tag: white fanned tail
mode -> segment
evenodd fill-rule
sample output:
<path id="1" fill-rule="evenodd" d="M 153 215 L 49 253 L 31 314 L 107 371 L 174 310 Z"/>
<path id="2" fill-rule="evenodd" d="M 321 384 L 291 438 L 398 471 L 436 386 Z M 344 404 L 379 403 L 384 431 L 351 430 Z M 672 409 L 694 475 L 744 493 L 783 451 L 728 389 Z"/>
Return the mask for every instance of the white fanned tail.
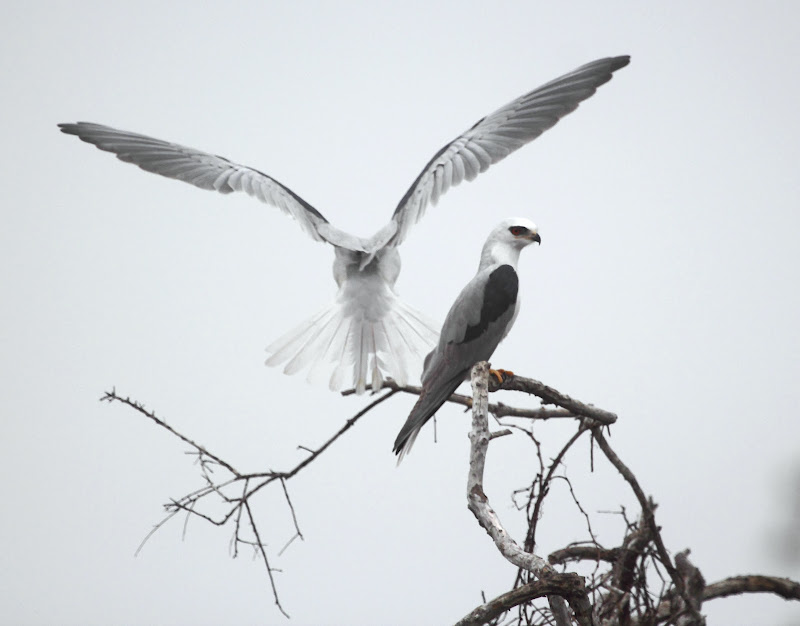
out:
<path id="1" fill-rule="evenodd" d="M 425 356 L 437 341 L 438 335 L 435 325 L 418 312 L 401 301 L 385 283 L 379 293 L 370 290 L 371 302 L 365 307 L 363 301 L 364 292 L 349 283 L 361 281 L 346 281 L 333 303 L 267 347 L 271 355 L 265 362 L 271 367 L 286 363 L 283 372 L 290 375 L 310 367 L 307 378 L 310 383 L 327 382 L 332 391 L 354 388 L 361 395 L 369 385 L 375 391 L 380 389 L 386 377 L 392 377 L 398 384 L 406 385 L 412 375 L 417 380 Z"/>

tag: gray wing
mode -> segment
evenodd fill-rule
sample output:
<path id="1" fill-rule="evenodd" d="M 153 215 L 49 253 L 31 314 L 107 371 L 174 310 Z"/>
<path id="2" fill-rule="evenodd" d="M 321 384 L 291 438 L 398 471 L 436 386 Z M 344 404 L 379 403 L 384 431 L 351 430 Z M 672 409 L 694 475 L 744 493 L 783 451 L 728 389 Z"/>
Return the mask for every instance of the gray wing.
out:
<path id="1" fill-rule="evenodd" d="M 429 203 L 435 204 L 448 189 L 466 180 L 471 181 L 479 174 L 540 135 L 594 94 L 597 88 L 610 80 L 613 73 L 629 64 L 629 55 L 595 60 L 516 99 L 480 120 L 467 131 L 440 149 L 428 163 L 402 198 L 393 215 L 392 222 L 376 235 L 376 245 L 399 245 L 405 238 L 409 230 L 422 216 Z"/>
<path id="2" fill-rule="evenodd" d="M 423 382 L 438 369 L 458 370 L 466 374 L 476 362 L 489 359 L 500 342 L 507 333 L 516 308 L 518 292 L 518 275 L 510 264 L 490 267 L 478 273 L 461 292 L 448 313 L 441 332 L 439 344 L 433 352 L 423 376 Z"/>
<path id="3" fill-rule="evenodd" d="M 439 344 L 426 360 L 422 393 L 394 442 L 394 452 L 399 455 L 398 463 L 408 453 L 422 427 L 458 387 L 475 363 L 489 359 L 513 322 L 517 303 L 518 279 L 516 272 L 510 265 L 492 266 L 478 273 L 462 291 L 448 313 L 441 332 Z"/>
<path id="4" fill-rule="evenodd" d="M 79 137 L 82 141 L 93 144 L 99 149 L 113 153 L 122 161 L 135 164 L 143 170 L 186 182 L 203 189 L 216 191 L 225 194 L 237 191 L 243 191 L 270 205 L 275 206 L 295 219 L 306 233 L 318 241 L 325 241 L 334 245 L 354 250 L 364 250 L 363 243 L 360 239 L 333 227 L 323 215 L 287 187 L 262 172 L 233 162 L 223 157 L 143 135 L 89 122 L 80 122 L 73 124 L 59 124 L 61 131 Z"/>

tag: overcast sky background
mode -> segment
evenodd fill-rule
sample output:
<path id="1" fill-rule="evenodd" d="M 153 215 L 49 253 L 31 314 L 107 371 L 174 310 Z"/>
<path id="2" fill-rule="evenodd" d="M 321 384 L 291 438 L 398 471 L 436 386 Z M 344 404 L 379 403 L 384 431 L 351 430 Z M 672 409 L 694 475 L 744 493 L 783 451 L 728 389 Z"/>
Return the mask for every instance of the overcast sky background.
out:
<path id="1" fill-rule="evenodd" d="M 286 623 L 274 606 L 260 561 L 228 556 L 229 531 L 191 522 L 184 542 L 178 520 L 156 533 L 138 559 L 132 555 L 167 500 L 200 486 L 185 447 L 126 408 L 97 402 L 114 385 L 243 470 L 287 469 L 305 455 L 296 445 L 317 446 L 368 400 L 343 398 L 263 365 L 265 346 L 334 297 L 331 248 L 310 241 L 289 218 L 249 197 L 226 197 L 153 176 L 56 131 L 57 122 L 96 121 L 208 150 L 265 171 L 293 189 L 339 227 L 364 236 L 380 228 L 419 171 L 437 149 L 502 103 L 598 57 L 630 53 L 633 62 L 554 129 L 475 180 L 449 191 L 405 240 L 398 290 L 405 299 L 439 321 L 474 270 L 487 231 L 504 216 L 524 215 L 539 224 L 543 245 L 525 251 L 520 262 L 522 313 L 493 362 L 619 414 L 610 442 L 660 505 L 656 514 L 671 552 L 687 548 L 709 582 L 748 572 L 800 577 L 800 563 L 781 556 L 780 533 L 797 532 L 800 344 L 800 226 L 799 5 L 795 3 L 479 3 L 475 2 L 315 3 L 78 2 L 9 4 L 0 23 L 2 136 L 2 427 L 0 463 L 6 483 L 0 527 L 5 543 L 0 588 L 2 622 L 23 624 Z M 305 539 L 274 555 L 291 533 L 288 514 L 278 497 L 266 496 L 257 507 L 278 573 L 278 589 L 293 624 L 452 623 L 487 598 L 508 589 L 515 576 L 465 506 L 468 419 L 453 407 L 440 412 L 436 445 L 429 426 L 399 470 L 390 447 L 414 400 L 398 396 L 376 411 L 289 485 Z M 487 491 L 506 525 L 520 538 L 525 519 L 512 509 L 508 495 L 534 474 L 532 450 L 520 437 L 497 440 L 490 449 Z M 588 512 L 636 506 L 629 490 L 602 460 L 590 474 L 585 444 L 568 456 L 568 470 Z M 712 624 L 797 624 L 800 609 L 772 596 L 716 600 L 703 607 Z M 539 533 L 541 555 L 586 535 L 567 493 L 554 490 Z M 594 514 L 602 542 L 617 546 L 623 530 L 616 516 Z M 537 429 L 552 454 L 575 427 L 548 423 Z M 508 395 L 503 400 L 533 407 L 532 399 Z"/>

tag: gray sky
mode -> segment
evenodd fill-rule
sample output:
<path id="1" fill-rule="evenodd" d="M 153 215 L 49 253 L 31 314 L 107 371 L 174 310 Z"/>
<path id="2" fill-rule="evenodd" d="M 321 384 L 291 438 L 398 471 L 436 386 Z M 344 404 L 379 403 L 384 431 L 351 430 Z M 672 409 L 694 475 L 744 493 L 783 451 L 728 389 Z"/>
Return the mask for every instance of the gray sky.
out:
<path id="1" fill-rule="evenodd" d="M 10 4 L 0 25 L 3 88 L 2 211 L 2 428 L 0 462 L 7 486 L 0 531 L 5 538 L 0 608 L 7 623 L 285 623 L 273 605 L 260 562 L 228 558 L 228 532 L 193 522 L 183 543 L 179 521 L 159 531 L 137 559 L 132 554 L 167 500 L 197 487 L 198 477 L 183 447 L 130 411 L 96 401 L 111 386 L 144 402 L 174 425 L 244 469 L 287 468 L 304 455 L 296 445 L 316 446 L 366 403 L 365 398 L 342 398 L 263 366 L 265 346 L 334 297 L 331 249 L 311 241 L 280 212 L 246 197 L 223 197 L 142 172 L 57 131 L 56 123 L 87 119 L 202 148 L 265 171 L 292 188 L 339 227 L 367 236 L 383 225 L 413 178 L 438 148 L 493 109 L 540 84 L 595 58 L 630 53 L 633 62 L 556 128 L 477 179 L 452 190 L 421 220 L 401 249 L 404 266 L 397 288 L 408 302 L 440 320 L 477 266 L 480 247 L 491 226 L 504 217 L 523 214 L 538 223 L 544 245 L 524 253 L 520 264 L 522 311 L 513 332 L 495 355 L 495 364 L 547 382 L 569 394 L 620 414 L 611 442 L 654 497 L 669 549 L 689 548 L 708 581 L 750 572 L 800 577 L 800 567 L 775 556 L 776 531 L 789 526 L 800 439 L 796 416 L 800 350 L 799 98 L 800 50 L 796 3 L 569 3 L 410 3 L 76 3 Z M 276 560 L 280 596 L 294 623 L 450 623 L 510 585 L 514 574 L 466 509 L 467 420 L 454 408 L 441 411 L 436 445 L 429 427 L 399 470 L 390 447 L 414 400 L 407 396 L 386 403 L 290 486 L 305 539 Z M 525 521 L 511 509 L 508 494 L 532 476 L 531 448 L 508 438 L 492 444 L 488 489 L 503 520 L 518 534 Z M 569 471 L 590 512 L 634 504 L 622 481 L 602 464 L 589 474 L 586 447 L 569 457 Z M 791 623 L 800 611 L 774 597 L 717 600 L 704 607 L 714 623 Z M 540 532 L 542 554 L 573 540 L 582 525 L 562 493 L 554 493 Z M 259 507 L 272 551 L 291 534 L 278 498 L 266 497 Z M 598 515 L 600 539 L 614 545 L 623 531 L 615 517 Z M 538 432 L 552 453 L 572 428 L 546 424 Z"/>

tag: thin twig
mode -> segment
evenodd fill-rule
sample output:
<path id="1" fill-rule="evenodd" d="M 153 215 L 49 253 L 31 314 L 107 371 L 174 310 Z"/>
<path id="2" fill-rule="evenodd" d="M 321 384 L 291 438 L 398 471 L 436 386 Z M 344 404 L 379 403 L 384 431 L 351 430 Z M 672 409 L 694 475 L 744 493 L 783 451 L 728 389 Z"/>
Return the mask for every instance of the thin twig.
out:
<path id="1" fill-rule="evenodd" d="M 132 400 L 128 397 L 124 398 L 116 394 L 116 390 L 113 388 L 111 392 L 106 392 L 100 400 L 111 403 L 116 401 L 126 405 L 145 416 L 181 440 L 193 447 L 199 452 L 209 457 L 228 470 L 235 476 L 239 477 L 239 472 L 229 464 L 189 438 L 180 433 L 156 416 L 154 412 L 148 410 L 141 404 Z"/>
<path id="2" fill-rule="evenodd" d="M 678 592 L 691 612 L 697 613 L 692 607 L 692 603 L 685 589 L 684 581 L 675 568 L 667 551 L 660 533 L 660 530 L 656 523 L 652 504 L 644 494 L 635 476 L 610 447 L 602 432 L 602 428 L 596 427 L 592 429 L 593 436 L 608 459 L 630 485 L 640 504 L 644 518 L 650 529 L 652 537 L 659 555 L 659 559 L 669 575 Z M 699 614 L 695 615 L 700 618 Z"/>
<path id="3" fill-rule="evenodd" d="M 289 614 L 284 610 L 280 602 L 271 567 L 270 566 L 264 545 L 261 540 L 256 523 L 249 503 L 246 499 L 242 501 L 246 510 L 255 539 L 254 543 L 263 558 L 268 575 L 275 603 L 278 608 L 285 617 L 290 618 Z"/>
<path id="4" fill-rule="evenodd" d="M 253 546 L 261 556 L 267 569 L 275 602 L 281 612 L 288 617 L 279 600 L 271 566 L 249 503 L 250 497 L 264 487 L 279 480 L 296 531 L 280 552 L 298 538 L 303 538 L 294 506 L 290 498 L 286 482 L 301 471 L 317 458 L 365 415 L 398 391 L 392 390 L 372 402 L 352 417 L 335 433 L 316 450 L 306 449 L 310 454 L 288 471 L 282 472 L 271 471 L 246 474 L 241 473 L 229 463 L 210 452 L 203 446 L 174 429 L 152 411 L 147 410 L 143 404 L 121 396 L 114 389 L 101 397 L 102 402 L 119 402 L 133 409 L 193 448 L 188 454 L 195 456 L 205 485 L 178 499 L 172 499 L 164 506 L 169 513 L 149 531 L 136 550 L 137 555 L 154 533 L 181 511 L 187 514 L 187 523 L 190 516 L 196 516 L 216 526 L 222 526 L 234 518 L 234 532 L 231 540 L 233 557 L 238 556 L 239 543 Z M 221 518 L 215 518 L 195 508 L 199 501 L 213 493 L 223 502 L 232 506 Z M 247 513 L 250 526 L 256 541 L 245 540 L 241 534 L 242 511 Z M 213 475 L 214 466 L 223 467 L 233 477 L 219 482 Z M 222 490 L 231 486 L 235 483 L 242 483 L 241 495 L 234 497 L 229 496 Z M 184 523 L 184 537 L 186 528 Z"/>
<path id="5" fill-rule="evenodd" d="M 244 499 L 248 499 L 255 493 L 265 486 L 277 479 L 283 480 L 287 480 L 293 477 L 317 458 L 331 445 L 340 437 L 351 428 L 364 416 L 371 410 L 397 393 L 397 391 L 392 390 L 372 402 L 349 419 L 346 422 L 339 430 L 317 449 L 312 451 L 309 456 L 287 472 L 272 472 L 268 474 L 268 479 L 255 487 L 246 494 Z"/>
<path id="6" fill-rule="evenodd" d="M 580 437 L 585 431 L 585 429 L 579 429 L 567 442 L 562 448 L 553 460 L 539 490 L 529 524 L 529 530 L 525 542 L 526 549 L 533 550 L 535 546 L 535 534 L 544 498 L 549 490 L 549 485 L 553 478 L 554 473 L 561 463 L 568 450 Z"/>

